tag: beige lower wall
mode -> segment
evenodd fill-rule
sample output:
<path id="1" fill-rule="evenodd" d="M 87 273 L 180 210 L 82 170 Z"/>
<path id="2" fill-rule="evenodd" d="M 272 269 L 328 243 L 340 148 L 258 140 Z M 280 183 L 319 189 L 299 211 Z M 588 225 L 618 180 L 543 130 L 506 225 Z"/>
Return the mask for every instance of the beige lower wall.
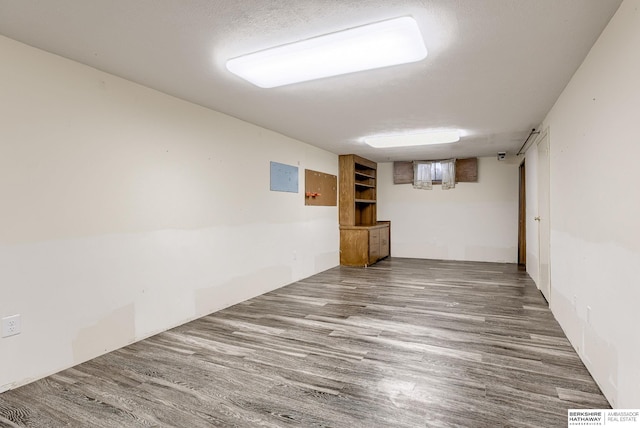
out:
<path id="1" fill-rule="evenodd" d="M 304 205 L 304 168 L 337 174 L 337 156 L 262 128 L 180 100 L 0 36 L 0 202 L 0 316 L 22 315 L 22 334 L 0 340 L 0 391 L 34 380 L 171 327 L 337 265 L 339 241 L 336 207 L 308 207 Z M 270 160 L 299 167 L 300 193 L 270 192 L 269 183 Z"/>

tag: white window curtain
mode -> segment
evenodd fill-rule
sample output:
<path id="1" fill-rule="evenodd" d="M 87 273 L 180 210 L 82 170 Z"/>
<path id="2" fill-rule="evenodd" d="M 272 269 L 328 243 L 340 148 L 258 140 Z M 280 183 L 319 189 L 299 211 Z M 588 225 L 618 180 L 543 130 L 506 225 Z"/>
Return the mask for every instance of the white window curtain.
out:
<path id="1" fill-rule="evenodd" d="M 440 161 L 442 170 L 442 189 L 447 190 L 455 188 L 455 179 L 456 175 L 455 170 L 455 159 L 450 159 L 448 160 Z"/>
<path id="2" fill-rule="evenodd" d="M 433 171 L 434 167 L 433 162 L 425 161 L 414 161 L 414 174 L 413 187 L 417 189 L 431 190 L 433 186 Z"/>

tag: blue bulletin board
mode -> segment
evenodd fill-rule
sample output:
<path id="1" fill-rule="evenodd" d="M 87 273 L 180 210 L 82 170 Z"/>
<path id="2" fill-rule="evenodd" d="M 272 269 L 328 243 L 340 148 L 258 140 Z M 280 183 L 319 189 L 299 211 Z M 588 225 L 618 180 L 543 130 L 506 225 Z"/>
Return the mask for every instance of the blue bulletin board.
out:
<path id="1" fill-rule="evenodd" d="M 271 161 L 270 164 L 270 190 L 273 191 L 287 192 L 298 193 L 298 167 L 279 163 Z"/>

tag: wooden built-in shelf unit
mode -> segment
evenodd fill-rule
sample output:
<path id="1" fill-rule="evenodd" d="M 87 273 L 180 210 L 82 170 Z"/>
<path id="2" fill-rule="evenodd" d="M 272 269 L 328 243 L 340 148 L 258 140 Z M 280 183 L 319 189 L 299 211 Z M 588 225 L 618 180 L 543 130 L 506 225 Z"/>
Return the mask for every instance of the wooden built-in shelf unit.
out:
<path id="1" fill-rule="evenodd" d="M 340 234 L 340 264 L 354 266 L 367 266 L 390 254 L 389 241 L 390 222 L 377 222 L 377 163 L 356 155 L 351 154 L 339 156 L 339 212 Z"/>

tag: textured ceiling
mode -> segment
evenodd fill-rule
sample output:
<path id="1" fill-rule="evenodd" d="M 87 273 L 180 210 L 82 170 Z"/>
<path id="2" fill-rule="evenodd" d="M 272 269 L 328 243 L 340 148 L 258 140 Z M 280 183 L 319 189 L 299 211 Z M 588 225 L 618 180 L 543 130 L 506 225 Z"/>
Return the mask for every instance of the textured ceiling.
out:
<path id="1" fill-rule="evenodd" d="M 0 34 L 261 126 L 339 154 L 356 153 L 377 161 L 494 155 L 500 150 L 515 154 L 533 127 L 541 122 L 617 8 L 622 0 L 346 0 L 0 0 Z M 419 22 L 429 54 L 422 62 L 269 89 L 259 89 L 227 72 L 224 66 L 226 59 L 261 49 L 376 21 L 410 14 Z M 361 141 L 367 135 L 428 128 L 460 128 L 466 133 L 458 144 L 406 149 L 372 149 Z"/>

